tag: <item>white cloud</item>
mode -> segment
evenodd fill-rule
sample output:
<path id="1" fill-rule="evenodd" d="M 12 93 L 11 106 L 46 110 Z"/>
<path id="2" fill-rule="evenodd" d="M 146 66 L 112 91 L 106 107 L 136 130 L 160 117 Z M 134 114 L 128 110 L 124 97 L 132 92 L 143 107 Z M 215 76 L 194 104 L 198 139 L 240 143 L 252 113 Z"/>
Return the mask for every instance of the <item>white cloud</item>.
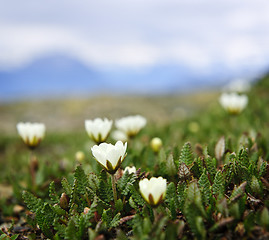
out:
<path id="1" fill-rule="evenodd" d="M 50 0 L 44 5 L 33 0 L 28 1 L 21 4 L 14 0 L 8 1 L 0 0 L 0 29 L 0 69 L 10 69 L 22 66 L 41 56 L 58 52 L 76 57 L 88 65 L 137 67 L 150 66 L 155 64 L 169 62 L 182 63 L 195 69 L 202 69 L 209 68 L 218 62 L 233 68 L 239 67 L 244 64 L 265 65 L 269 59 L 269 2 L 265 0 L 252 1 L 246 0 L 237 2 L 230 0 L 220 1 L 206 0 L 201 2 L 185 0 L 179 1 L 175 0 L 163 1 L 159 0 L 153 1 L 102 1 L 93 2 L 85 1 L 77 2 L 69 0 L 57 2 Z M 14 8 L 15 1 L 18 7 Z"/>

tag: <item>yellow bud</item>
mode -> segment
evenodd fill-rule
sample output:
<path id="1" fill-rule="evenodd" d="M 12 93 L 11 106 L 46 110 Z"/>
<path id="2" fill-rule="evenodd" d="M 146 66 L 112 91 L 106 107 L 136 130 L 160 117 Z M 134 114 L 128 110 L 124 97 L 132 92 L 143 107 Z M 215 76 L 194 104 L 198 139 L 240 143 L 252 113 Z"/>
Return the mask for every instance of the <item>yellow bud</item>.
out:
<path id="1" fill-rule="evenodd" d="M 162 140 L 160 138 L 156 137 L 152 139 L 150 143 L 150 145 L 153 151 L 155 152 L 159 152 L 162 146 Z"/>
<path id="2" fill-rule="evenodd" d="M 194 121 L 193 121 L 189 123 L 188 126 L 189 131 L 192 131 L 190 132 L 195 133 L 199 131 L 200 127 L 198 123 Z"/>
<path id="3" fill-rule="evenodd" d="M 84 152 L 80 151 L 77 151 L 75 155 L 75 159 L 80 162 L 81 162 L 85 159 L 85 155 Z"/>

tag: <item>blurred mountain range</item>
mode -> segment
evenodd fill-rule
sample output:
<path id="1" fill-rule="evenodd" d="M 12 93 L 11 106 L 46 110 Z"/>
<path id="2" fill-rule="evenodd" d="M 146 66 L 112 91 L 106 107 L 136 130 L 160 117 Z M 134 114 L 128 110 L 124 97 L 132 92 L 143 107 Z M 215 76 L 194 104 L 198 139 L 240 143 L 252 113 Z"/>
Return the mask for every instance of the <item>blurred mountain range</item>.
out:
<path id="1" fill-rule="evenodd" d="M 93 96 L 99 94 L 167 94 L 179 93 L 204 88 L 214 88 L 219 87 L 239 75 L 256 75 L 248 69 L 240 69 L 240 71 L 233 72 L 223 66 L 217 65 L 212 69 L 198 71 L 183 65 L 165 64 L 141 69 L 113 68 L 107 68 L 101 69 L 94 66 L 89 67 L 74 58 L 64 56 L 60 54 L 41 58 L 23 68 L 10 71 L 0 71 L 0 100 L 17 100 L 25 98 L 43 98 L 60 97 L 83 96 Z"/>

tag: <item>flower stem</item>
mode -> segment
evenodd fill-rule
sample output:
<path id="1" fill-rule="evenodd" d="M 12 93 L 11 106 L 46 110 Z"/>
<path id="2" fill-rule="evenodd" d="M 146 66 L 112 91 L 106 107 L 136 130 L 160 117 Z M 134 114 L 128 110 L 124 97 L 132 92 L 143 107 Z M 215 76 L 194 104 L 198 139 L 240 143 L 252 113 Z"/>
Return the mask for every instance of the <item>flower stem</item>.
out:
<path id="1" fill-rule="evenodd" d="M 30 170 L 31 180 L 32 190 L 35 191 L 36 189 L 36 173 L 38 166 L 38 162 L 36 157 L 33 151 L 34 150 L 30 150 L 29 163 Z"/>
<path id="2" fill-rule="evenodd" d="M 114 201 L 115 204 L 117 200 L 117 198 L 116 186 L 115 181 L 115 175 L 113 174 L 111 174 L 112 186 Z"/>
<path id="3" fill-rule="evenodd" d="M 155 208 L 151 208 L 153 209 L 154 221 L 156 224 L 158 217 L 157 207 L 153 207 Z"/>

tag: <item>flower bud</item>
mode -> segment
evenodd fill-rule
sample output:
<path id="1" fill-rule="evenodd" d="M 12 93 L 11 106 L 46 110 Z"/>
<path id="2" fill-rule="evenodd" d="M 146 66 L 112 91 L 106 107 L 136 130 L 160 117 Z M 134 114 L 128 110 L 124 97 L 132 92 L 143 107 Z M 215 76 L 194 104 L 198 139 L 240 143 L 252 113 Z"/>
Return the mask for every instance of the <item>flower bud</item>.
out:
<path id="1" fill-rule="evenodd" d="M 188 126 L 189 131 L 193 133 L 197 133 L 199 131 L 200 127 L 200 126 L 197 122 L 193 121 L 189 123 Z"/>
<path id="2" fill-rule="evenodd" d="M 158 152 L 159 152 L 162 146 L 162 140 L 160 138 L 156 137 L 152 139 L 150 143 L 150 145 L 153 151 L 157 153 Z"/>
<path id="3" fill-rule="evenodd" d="M 80 151 L 77 151 L 75 155 L 75 159 L 80 162 L 81 162 L 85 159 L 85 155 L 84 152 Z"/>
<path id="4" fill-rule="evenodd" d="M 60 198 L 60 207 L 65 210 L 67 210 L 69 206 L 69 198 L 67 194 L 66 193 L 62 193 L 61 197 Z"/>

